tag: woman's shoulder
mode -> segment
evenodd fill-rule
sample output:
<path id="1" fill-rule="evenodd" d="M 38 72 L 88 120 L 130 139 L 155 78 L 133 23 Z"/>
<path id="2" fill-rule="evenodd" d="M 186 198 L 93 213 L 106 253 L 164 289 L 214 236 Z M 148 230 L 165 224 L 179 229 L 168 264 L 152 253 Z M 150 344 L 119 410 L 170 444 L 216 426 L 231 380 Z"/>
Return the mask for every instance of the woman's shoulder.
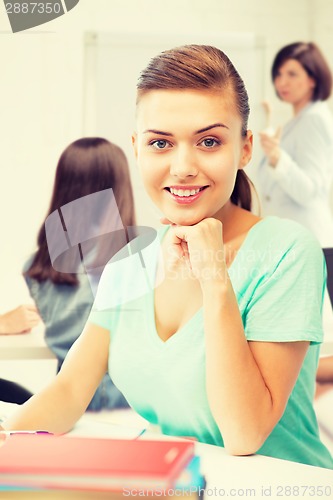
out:
<path id="1" fill-rule="evenodd" d="M 286 241 L 291 242 L 305 239 L 306 240 L 312 240 L 315 244 L 319 245 L 319 243 L 313 234 L 304 226 L 298 222 L 288 218 L 284 218 L 277 216 L 265 216 L 258 221 L 253 227 L 252 229 L 258 231 L 259 234 L 264 234 L 274 239 Z"/>
<path id="2" fill-rule="evenodd" d="M 312 103 L 305 109 L 300 122 L 303 126 L 311 130 L 317 130 L 322 133 L 326 131 L 328 133 L 332 136 L 333 134 L 333 116 L 331 111 L 325 101 L 316 101 Z"/>
<path id="3" fill-rule="evenodd" d="M 304 116 L 324 116 L 329 115 L 327 116 L 332 116 L 331 112 L 326 101 L 312 101 L 305 109 Z"/>
<path id="4" fill-rule="evenodd" d="M 239 293 L 247 295 L 246 289 L 252 290 L 268 283 L 275 284 L 287 294 L 289 288 L 298 289 L 304 281 L 311 284 L 309 286 L 322 288 L 325 277 L 325 261 L 323 252 L 317 240 L 311 232 L 295 221 L 274 216 L 267 216 L 259 221 L 249 232 L 247 239 L 238 259 L 236 259 L 237 267 L 232 273 Z"/>
<path id="5" fill-rule="evenodd" d="M 35 256 L 35 252 L 28 257 L 24 263 L 22 268 L 22 272 L 25 273 L 29 270 L 31 266 Z"/>
<path id="6" fill-rule="evenodd" d="M 299 254 L 300 258 L 308 254 L 318 255 L 322 260 L 323 254 L 319 242 L 309 230 L 299 223 L 290 219 L 283 218 L 275 216 L 267 216 L 262 219 L 252 228 L 253 236 L 253 244 L 260 248 L 271 248 L 276 256 L 283 256 L 292 251 L 293 252 Z"/>
<path id="7" fill-rule="evenodd" d="M 161 251 L 161 241 L 168 227 L 164 226 L 160 229 L 142 226 L 138 228 L 138 232 L 137 237 L 120 250 L 105 266 L 99 283 L 95 303 L 95 310 L 101 310 L 116 307 L 150 293 L 156 284 L 156 267 Z"/>

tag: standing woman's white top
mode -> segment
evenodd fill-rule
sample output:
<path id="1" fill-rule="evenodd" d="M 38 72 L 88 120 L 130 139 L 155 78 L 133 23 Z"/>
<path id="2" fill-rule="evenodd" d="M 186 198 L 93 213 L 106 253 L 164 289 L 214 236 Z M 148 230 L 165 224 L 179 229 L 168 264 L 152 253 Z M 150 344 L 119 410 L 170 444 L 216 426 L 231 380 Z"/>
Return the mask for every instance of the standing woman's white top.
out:
<path id="1" fill-rule="evenodd" d="M 333 168 L 333 116 L 324 100 L 330 95 L 332 83 L 331 73 L 319 49 L 314 44 L 296 43 L 284 47 L 276 56 L 272 69 L 272 76 L 275 88 L 279 97 L 293 106 L 294 118 L 282 129 L 282 135 L 278 131 L 273 137 L 265 133 L 260 134 L 261 143 L 265 156 L 259 166 L 257 183 L 261 196 L 261 204 L 264 215 L 276 215 L 293 219 L 307 227 L 316 235 L 322 247 L 333 246 L 333 217 L 330 205 L 330 196 L 332 192 Z"/>

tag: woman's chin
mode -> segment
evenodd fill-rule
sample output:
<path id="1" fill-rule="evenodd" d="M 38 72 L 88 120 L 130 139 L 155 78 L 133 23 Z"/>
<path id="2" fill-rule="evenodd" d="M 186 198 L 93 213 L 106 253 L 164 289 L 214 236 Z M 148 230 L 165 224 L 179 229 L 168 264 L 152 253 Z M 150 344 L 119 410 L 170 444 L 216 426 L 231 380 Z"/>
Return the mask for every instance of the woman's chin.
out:
<path id="1" fill-rule="evenodd" d="M 200 217 L 196 216 L 195 218 L 192 214 L 192 216 L 175 216 L 174 214 L 169 216 L 166 213 L 165 217 L 173 224 L 180 226 L 191 226 L 197 224 L 202 221 L 205 217 Z"/>

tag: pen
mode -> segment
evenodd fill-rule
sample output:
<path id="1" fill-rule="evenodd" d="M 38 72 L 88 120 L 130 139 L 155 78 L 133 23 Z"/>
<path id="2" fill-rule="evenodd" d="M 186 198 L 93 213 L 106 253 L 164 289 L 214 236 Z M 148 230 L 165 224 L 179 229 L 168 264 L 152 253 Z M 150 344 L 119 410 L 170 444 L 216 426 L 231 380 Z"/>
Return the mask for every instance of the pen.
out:
<path id="1" fill-rule="evenodd" d="M 42 430 L 38 430 L 34 431 L 30 430 L 15 430 L 9 431 L 3 430 L 5 431 L 0 431 L 0 434 L 6 435 L 23 434 L 31 434 L 35 435 L 36 434 L 40 434 L 53 435 L 53 433 L 48 431 Z"/>
<path id="2" fill-rule="evenodd" d="M 143 428 L 145 429 L 142 429 L 139 433 L 134 439 L 135 440 L 140 438 L 147 430 L 147 428 Z"/>

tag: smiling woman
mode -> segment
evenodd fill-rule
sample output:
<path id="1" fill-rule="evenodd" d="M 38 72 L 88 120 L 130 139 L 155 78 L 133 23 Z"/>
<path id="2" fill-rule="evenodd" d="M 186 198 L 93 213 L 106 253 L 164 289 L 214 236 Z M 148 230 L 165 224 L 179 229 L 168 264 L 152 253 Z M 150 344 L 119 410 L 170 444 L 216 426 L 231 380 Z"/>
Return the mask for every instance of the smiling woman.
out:
<path id="1" fill-rule="evenodd" d="M 70 428 L 86 406 L 107 367 L 114 381 L 133 408 L 167 434 L 196 437 L 200 441 L 226 447 L 231 454 L 242 455 L 257 453 L 333 469 L 333 459 L 319 439 L 318 428 L 312 405 L 319 345 L 322 340 L 321 305 L 325 283 L 323 255 L 315 239 L 300 224 L 272 217 L 263 220 L 251 213 L 251 187 L 243 170 L 251 158 L 252 134 L 247 130 L 248 100 L 243 81 L 226 55 L 218 49 L 208 46 L 184 46 L 159 54 L 142 73 L 138 85 L 137 126 L 133 136 L 134 150 L 146 190 L 154 202 L 163 212 L 165 225 L 147 249 L 138 240 L 135 248 L 145 248 L 142 259 L 129 247 L 128 258 L 111 261 L 104 270 L 93 309 L 83 333 L 71 351 L 54 383 L 24 406 L 20 412 L 5 423 L 6 429 L 41 428 L 62 433 Z M 141 279 L 145 286 L 136 295 L 133 290 Z M 109 302 L 116 287 L 118 304 Z M 46 411 L 50 404 L 55 411 Z"/>

